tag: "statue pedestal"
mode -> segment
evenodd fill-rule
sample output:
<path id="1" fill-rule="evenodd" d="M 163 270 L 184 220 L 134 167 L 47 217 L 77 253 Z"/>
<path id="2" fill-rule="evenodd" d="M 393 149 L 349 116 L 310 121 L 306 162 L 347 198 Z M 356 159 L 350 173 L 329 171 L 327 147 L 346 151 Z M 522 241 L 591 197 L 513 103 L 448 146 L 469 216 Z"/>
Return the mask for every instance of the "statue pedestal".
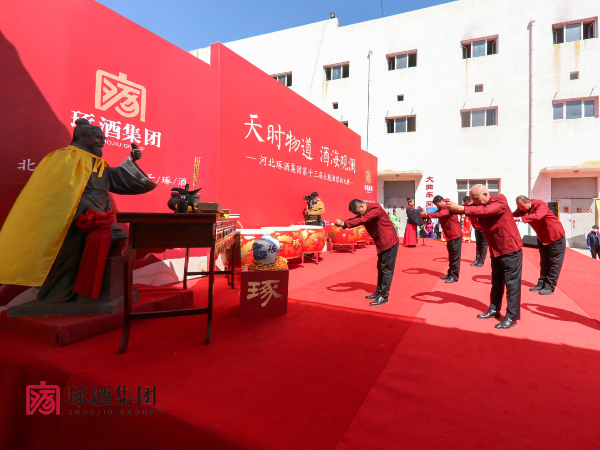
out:
<path id="1" fill-rule="evenodd" d="M 51 316 L 56 315 L 61 316 L 86 315 L 111 314 L 123 308 L 123 266 L 125 262 L 125 256 L 119 256 L 115 257 L 108 257 L 103 276 L 100 298 L 95 299 L 79 296 L 75 300 L 63 303 L 48 303 L 38 300 L 34 300 L 8 309 L 8 317 L 37 316 Z M 133 297 L 134 302 L 139 299 L 139 294 L 134 286 Z"/>

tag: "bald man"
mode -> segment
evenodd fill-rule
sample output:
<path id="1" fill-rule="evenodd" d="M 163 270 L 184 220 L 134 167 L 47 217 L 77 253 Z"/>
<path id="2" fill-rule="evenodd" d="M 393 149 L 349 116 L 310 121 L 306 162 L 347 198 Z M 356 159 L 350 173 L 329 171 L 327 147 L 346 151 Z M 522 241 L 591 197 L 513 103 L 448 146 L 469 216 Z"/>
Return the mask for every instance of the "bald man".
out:
<path id="1" fill-rule="evenodd" d="M 469 193 L 474 205 L 462 206 L 452 202 L 446 206 L 451 212 L 463 213 L 477 218 L 484 232 L 491 253 L 492 284 L 489 309 L 484 313 L 477 316 L 482 319 L 501 318 L 500 312 L 505 285 L 506 287 L 507 306 L 505 317 L 495 327 L 501 329 L 506 329 L 515 326 L 520 317 L 522 259 L 522 240 L 518 231 L 512 212 L 504 195 L 490 195 L 488 189 L 482 185 L 475 185 Z"/>
<path id="2" fill-rule="evenodd" d="M 564 259 L 566 248 L 565 230 L 556 215 L 552 212 L 544 201 L 535 199 L 530 199 L 522 195 L 516 198 L 517 208 L 513 213 L 516 221 L 527 223 L 533 228 L 537 235 L 538 247 L 540 254 L 540 275 L 537 285 L 530 288 L 530 291 L 537 291 L 542 295 L 549 295 L 553 293 L 556 287 Z"/>

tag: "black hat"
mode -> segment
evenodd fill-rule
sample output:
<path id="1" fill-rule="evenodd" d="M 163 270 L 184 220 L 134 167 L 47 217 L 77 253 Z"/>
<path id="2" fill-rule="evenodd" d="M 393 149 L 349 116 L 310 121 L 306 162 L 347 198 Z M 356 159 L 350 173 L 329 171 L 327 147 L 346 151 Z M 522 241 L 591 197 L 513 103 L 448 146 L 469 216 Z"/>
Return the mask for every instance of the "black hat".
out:
<path id="1" fill-rule="evenodd" d="M 318 193 L 316 192 L 312 192 L 311 196 L 314 197 L 318 197 Z"/>

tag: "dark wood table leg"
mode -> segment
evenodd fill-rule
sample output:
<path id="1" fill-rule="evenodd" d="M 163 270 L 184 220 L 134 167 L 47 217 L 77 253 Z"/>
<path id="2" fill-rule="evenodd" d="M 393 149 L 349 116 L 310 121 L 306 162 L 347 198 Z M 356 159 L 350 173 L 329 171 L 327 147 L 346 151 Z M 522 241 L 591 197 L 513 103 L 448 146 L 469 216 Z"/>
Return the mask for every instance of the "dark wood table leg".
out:
<path id="1" fill-rule="evenodd" d="M 188 273 L 189 255 L 189 248 L 186 249 L 184 265 L 183 285 L 183 289 L 187 291 L 187 279 Z"/>
<path id="2" fill-rule="evenodd" d="M 206 344 L 210 344 L 212 323 L 213 305 L 214 278 L 215 276 L 215 260 L 214 256 L 215 250 L 215 244 L 213 243 L 211 250 L 209 261 L 209 278 L 208 301 L 207 326 L 206 337 Z"/>
<path id="3" fill-rule="evenodd" d="M 132 239 L 130 239 L 123 268 L 123 278 L 124 288 L 123 292 L 124 298 L 123 297 L 124 309 L 124 325 L 122 337 L 118 353 L 122 354 L 127 351 L 131 325 L 130 314 L 132 310 L 133 296 L 132 272 L 136 251 L 132 249 Z M 130 229 L 130 233 L 133 233 L 133 223 Z"/>
<path id="4" fill-rule="evenodd" d="M 232 252 L 231 271 L 231 285 L 232 289 L 235 289 L 235 256 L 236 246 L 235 239 L 232 248 Z"/>

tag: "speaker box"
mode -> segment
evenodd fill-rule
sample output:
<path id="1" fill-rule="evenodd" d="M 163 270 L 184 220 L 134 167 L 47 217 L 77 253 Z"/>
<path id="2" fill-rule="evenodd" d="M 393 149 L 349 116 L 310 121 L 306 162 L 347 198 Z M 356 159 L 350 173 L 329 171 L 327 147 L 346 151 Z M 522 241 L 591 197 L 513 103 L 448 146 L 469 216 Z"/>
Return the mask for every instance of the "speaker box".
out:
<path id="1" fill-rule="evenodd" d="M 527 247 L 538 248 L 538 244 L 537 237 L 538 236 L 524 235 L 522 239 L 523 241 L 523 245 Z"/>
<path id="2" fill-rule="evenodd" d="M 550 210 L 554 213 L 556 217 L 559 217 L 559 202 L 547 202 L 547 205 Z"/>

